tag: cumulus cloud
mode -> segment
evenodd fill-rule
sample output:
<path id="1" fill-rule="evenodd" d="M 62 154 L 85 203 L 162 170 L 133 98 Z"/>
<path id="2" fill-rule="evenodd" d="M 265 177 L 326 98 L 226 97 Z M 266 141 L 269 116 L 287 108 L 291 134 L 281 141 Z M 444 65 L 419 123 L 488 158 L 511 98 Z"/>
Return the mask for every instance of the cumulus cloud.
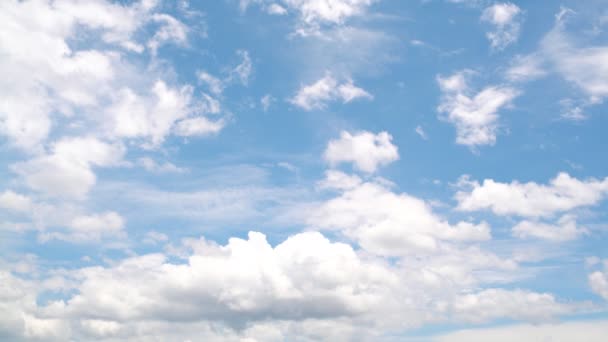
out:
<path id="1" fill-rule="evenodd" d="M 376 134 L 364 131 L 352 134 L 343 130 L 340 135 L 340 139 L 330 140 L 324 153 L 324 159 L 332 165 L 336 165 L 344 162 L 351 163 L 358 169 L 367 173 L 372 173 L 376 171 L 378 167 L 389 164 L 399 159 L 398 148 L 392 142 L 392 136 L 386 132 L 381 132 Z"/>
<path id="2" fill-rule="evenodd" d="M 515 4 L 507 2 L 508 3 L 497 3 L 486 8 L 482 13 L 481 20 L 494 26 L 494 31 L 488 32 L 486 35 L 491 44 L 492 48 L 496 50 L 500 50 L 517 41 L 520 32 L 521 20 L 521 9 Z"/>
<path id="3" fill-rule="evenodd" d="M 446 115 L 443 119 L 455 125 L 457 133 L 456 143 L 473 147 L 481 145 L 493 145 L 496 141 L 498 126 L 498 111 L 502 108 L 508 106 L 519 93 L 516 89 L 506 86 L 493 86 L 487 87 L 475 94 L 470 91 L 466 80 L 467 72 L 460 72 L 448 77 L 436 77 L 443 94 L 437 111 Z"/>
<path id="4" fill-rule="evenodd" d="M 595 205 L 608 194 L 608 178 L 601 180 L 592 179 L 580 180 L 572 177 L 566 173 L 559 173 L 555 178 L 551 179 L 547 185 L 539 184 L 534 182 L 522 183 L 515 181 L 508 183 L 497 182 L 491 179 L 484 180 L 482 184 L 476 181 L 472 181 L 466 176 L 460 179 L 459 184 L 463 190 L 459 190 L 455 197 L 458 202 L 457 210 L 466 211 L 490 210 L 497 215 L 514 215 L 526 217 L 550 217 L 556 213 L 568 211 L 579 207 Z"/>
<path id="5" fill-rule="evenodd" d="M 246 239 L 232 238 L 224 245 L 201 239 L 184 242 L 189 251 L 178 260 L 169 262 L 168 257 L 160 253 L 129 257 L 107 266 L 95 266 L 54 273 L 53 281 L 24 280 L 4 271 L 0 272 L 2 305 L 0 309 L 0 333 L 17 341 L 35 338 L 47 340 L 144 340 L 153 335 L 167 340 L 188 339 L 203 335 L 213 340 L 229 340 L 241 338 L 260 338 L 264 340 L 282 340 L 305 336 L 316 339 L 327 335 L 326 329 L 330 329 L 337 339 L 351 339 L 355 336 L 371 339 L 382 337 L 384 329 L 401 329 L 427 322 L 441 322 L 447 317 L 462 322 L 470 321 L 481 322 L 496 318 L 524 319 L 539 322 L 572 310 L 573 306 L 560 303 L 552 295 L 521 290 L 488 289 L 462 294 L 457 290 L 471 285 L 471 280 L 459 279 L 457 267 L 485 267 L 477 263 L 478 258 L 468 254 L 468 262 L 443 258 L 420 269 L 415 258 L 406 269 L 360 253 L 347 244 L 331 241 L 316 231 L 294 234 L 273 247 L 262 233 L 250 232 Z M 35 300 L 40 291 L 70 291 L 64 298 L 50 300 L 43 304 Z M 154 240 L 164 240 L 164 236 L 154 236 Z"/>
<path id="6" fill-rule="evenodd" d="M 590 274 L 588 278 L 589 284 L 594 292 L 606 300 L 608 300 L 608 260 L 603 260 L 603 270 L 596 271 Z"/>
<path id="7" fill-rule="evenodd" d="M 0 208 L 11 211 L 22 212 L 26 212 L 30 210 L 32 205 L 31 199 L 27 196 L 8 190 L 0 193 Z"/>
<path id="8" fill-rule="evenodd" d="M 151 21 L 160 21 L 164 23 L 154 37 L 152 45 L 155 49 L 163 42 L 177 39 L 173 29 L 167 29 L 167 25 L 172 27 L 183 25 L 175 19 L 165 14 L 155 13 L 156 1 L 136 1 L 127 6 L 103 0 L 87 2 L 79 1 L 21 1 L 9 0 L 0 4 L 0 40 L 2 48 L 0 55 L 0 71 L 4 76 L 0 82 L 1 97 L 0 106 L 0 133 L 8 137 L 12 144 L 26 150 L 39 150 L 53 128 L 52 117 L 60 113 L 70 118 L 78 113 L 97 113 L 116 88 L 129 87 L 135 68 L 116 51 L 117 47 L 142 53 L 144 47 L 133 38 Z M 112 46 L 106 49 L 76 48 L 70 43 L 77 35 L 87 33 Z M 183 41 L 186 36 L 180 35 L 178 40 Z"/>
<path id="9" fill-rule="evenodd" d="M 108 143 L 92 137 L 75 137 L 73 138 L 63 138 L 53 144 L 49 153 L 23 162 L 16 163 L 11 166 L 12 170 L 22 178 L 26 185 L 32 189 L 49 195 L 61 197 L 81 199 L 85 197 L 89 190 L 96 182 L 96 177 L 92 167 L 107 167 L 120 165 L 126 150 L 121 143 Z"/>
<path id="10" fill-rule="evenodd" d="M 441 251 L 443 242 L 474 241 L 482 241 L 490 238 L 490 229 L 486 223 L 477 224 L 462 222 L 452 225 L 434 213 L 428 203 L 412 196 L 396 193 L 376 182 L 368 182 L 362 183 L 360 179 L 351 177 L 339 173 L 329 172 L 325 185 L 344 190 L 339 196 L 324 203 L 312 213 L 309 222 L 314 228 L 339 230 L 355 240 L 363 248 L 377 254 L 390 256 L 424 252 L 435 253 Z"/>
<path id="11" fill-rule="evenodd" d="M 348 103 L 358 98 L 369 99 L 373 99 L 372 95 L 367 92 L 363 89 L 355 86 L 351 80 L 340 83 L 328 73 L 324 77 L 312 84 L 301 87 L 296 94 L 289 102 L 305 110 L 324 109 L 328 102 L 340 100 L 344 103 Z"/>
<path id="12" fill-rule="evenodd" d="M 568 215 L 564 215 L 555 224 L 533 221 L 524 220 L 512 228 L 513 235 L 519 238 L 535 238 L 552 241 L 566 241 L 575 239 L 589 232 L 587 229 L 578 226 L 575 217 Z"/>

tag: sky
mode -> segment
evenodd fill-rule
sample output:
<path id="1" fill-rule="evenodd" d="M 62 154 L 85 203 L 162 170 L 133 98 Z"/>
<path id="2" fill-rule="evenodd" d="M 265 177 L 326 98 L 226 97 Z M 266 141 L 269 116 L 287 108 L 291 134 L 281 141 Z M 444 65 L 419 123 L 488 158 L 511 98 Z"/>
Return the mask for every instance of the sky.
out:
<path id="1" fill-rule="evenodd" d="M 381 0 L 3 0 L 0 7 L 0 341 L 249 341 L 605 341 L 608 335 L 608 115 L 608 5 L 607 1 Z"/>

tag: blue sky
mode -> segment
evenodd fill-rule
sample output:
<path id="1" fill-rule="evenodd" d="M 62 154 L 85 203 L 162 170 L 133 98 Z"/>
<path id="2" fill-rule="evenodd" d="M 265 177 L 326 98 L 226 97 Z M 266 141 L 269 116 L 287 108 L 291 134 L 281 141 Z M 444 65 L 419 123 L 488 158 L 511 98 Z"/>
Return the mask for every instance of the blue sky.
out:
<path id="1" fill-rule="evenodd" d="M 603 341 L 608 335 L 608 205 L 608 175 L 605 102 L 608 95 L 608 11 L 605 1 L 546 1 L 424 0 L 403 2 L 378 0 L 238 0 L 205 1 L 11 0 L 0 3 L 0 246 L 0 340 L 15 341 L 506 341 Z"/>

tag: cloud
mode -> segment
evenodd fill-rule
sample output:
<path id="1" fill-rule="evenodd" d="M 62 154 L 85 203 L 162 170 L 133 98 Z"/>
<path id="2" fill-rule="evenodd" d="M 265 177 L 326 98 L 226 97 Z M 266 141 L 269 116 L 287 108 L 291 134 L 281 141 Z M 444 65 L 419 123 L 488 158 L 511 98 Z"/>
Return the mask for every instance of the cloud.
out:
<path id="1" fill-rule="evenodd" d="M 507 2 L 508 3 L 496 3 L 486 8 L 482 13 L 481 20 L 494 26 L 494 31 L 488 32 L 486 35 L 491 44 L 492 48 L 496 50 L 500 50 L 517 41 L 520 32 L 521 18 L 521 9 L 515 4 Z"/>
<path id="2" fill-rule="evenodd" d="M 523 342 L 544 341 L 576 341 L 603 342 L 608 333 L 608 321 L 604 320 L 590 320 L 586 321 L 565 322 L 546 324 L 521 324 L 475 329 L 466 329 L 445 334 L 431 339 L 431 341 L 442 342 L 459 342 L 463 341 L 476 342 L 483 342 L 487 341 L 504 342 L 519 341 Z"/>
<path id="3" fill-rule="evenodd" d="M 362 179 L 355 175 L 349 175 L 340 171 L 334 170 L 329 170 L 325 172 L 325 177 L 322 181 L 318 182 L 318 186 L 322 189 L 331 189 L 346 190 L 355 188 L 362 183 Z"/>
<path id="4" fill-rule="evenodd" d="M 557 221 L 557 224 L 549 224 L 541 222 L 524 220 L 512 228 L 512 234 L 517 237 L 522 239 L 531 238 L 535 238 L 557 242 L 562 241 L 573 240 L 589 232 L 584 228 L 578 227 L 575 218 L 569 215 L 565 215 Z"/>
<path id="5" fill-rule="evenodd" d="M 2 49 L 0 56 L 0 71 L 4 76 L 0 84 L 0 134 L 7 136 L 10 143 L 22 149 L 40 151 L 44 142 L 53 128 L 53 117 L 60 114 L 64 117 L 74 118 L 81 115 L 87 119 L 99 113 L 114 90 L 129 86 L 133 81 L 132 76 L 137 74 L 137 67 L 121 55 L 122 50 L 144 52 L 144 47 L 134 39 L 151 22 L 157 20 L 171 22 L 173 26 L 180 25 L 177 20 L 165 14 L 155 13 L 156 1 L 136 1 L 127 6 L 102 0 L 94 1 L 23 1 L 7 0 L 0 5 L 0 38 Z M 79 37 L 90 36 L 92 41 L 110 44 L 106 49 L 94 49 L 98 44 L 85 44 L 79 49 L 72 42 Z M 166 25 L 162 25 L 155 39 L 154 47 L 160 46 L 160 39 L 166 42 L 175 38 L 164 33 Z"/>
<path id="6" fill-rule="evenodd" d="M 96 177 L 92 167 L 108 167 L 117 166 L 122 163 L 125 152 L 124 146 L 119 143 L 107 143 L 92 137 L 75 137 L 73 138 L 63 138 L 52 145 L 50 153 L 22 162 L 11 165 L 11 169 L 23 179 L 26 185 L 32 189 L 53 196 L 80 199 L 85 197 L 89 190 L 96 182 Z"/>
<path id="7" fill-rule="evenodd" d="M 608 96 L 608 47 L 602 46 L 581 46 L 575 43 L 575 41 L 565 29 L 567 22 L 568 12 L 557 17 L 555 27 L 545 36 L 541 42 L 541 50 L 545 57 L 555 70 L 565 79 L 575 85 L 587 95 L 592 103 L 600 102 L 604 97 Z"/>
<path id="8" fill-rule="evenodd" d="M 237 53 L 242 60 L 241 63 L 236 66 L 232 71 L 231 77 L 236 77 L 241 83 L 241 84 L 246 86 L 248 83 L 253 70 L 252 62 L 248 51 L 244 50 L 238 50 Z"/>
<path id="9" fill-rule="evenodd" d="M 507 79 L 513 82 L 530 81 L 545 76 L 547 73 L 543 66 L 544 62 L 543 58 L 538 55 L 533 54 L 525 56 L 517 55 L 511 62 L 510 66 L 505 73 Z"/>
<path id="10" fill-rule="evenodd" d="M 126 236 L 123 230 L 124 226 L 124 219 L 117 212 L 106 212 L 99 214 L 75 216 L 68 225 L 66 230 L 62 231 L 43 232 L 39 235 L 39 239 L 44 242 L 53 239 L 68 241 L 74 243 L 81 243 L 98 242 L 105 238 L 122 238 Z"/>
<path id="11" fill-rule="evenodd" d="M 428 137 L 426 133 L 422 127 L 423 126 L 418 125 L 417 127 L 416 125 L 415 131 L 422 139 L 427 140 L 428 140 Z"/>
<path id="12" fill-rule="evenodd" d="M 490 238 L 490 229 L 486 223 L 476 224 L 462 222 L 452 225 L 432 212 L 431 206 L 424 201 L 406 194 L 395 193 L 376 182 L 362 182 L 359 178 L 329 171 L 323 185 L 344 190 L 339 196 L 324 203 L 310 215 L 309 224 L 318 229 L 328 229 L 341 231 L 347 236 L 354 239 L 364 249 L 379 255 L 400 256 L 412 253 L 439 253 L 446 243 L 461 241 L 482 241 Z"/>
<path id="13" fill-rule="evenodd" d="M 469 89 L 466 80 L 466 72 L 460 72 L 448 77 L 437 76 L 437 81 L 443 93 L 438 111 L 446 114 L 445 120 L 455 125 L 457 132 L 456 143 L 473 147 L 481 145 L 495 145 L 499 119 L 498 112 L 501 108 L 508 106 L 519 93 L 516 89 L 506 86 L 490 86 L 473 95 Z"/>
<path id="14" fill-rule="evenodd" d="M 146 171 L 158 173 L 184 173 L 188 171 L 188 169 L 178 167 L 172 163 L 168 162 L 163 163 L 159 163 L 153 159 L 148 157 L 143 157 L 138 159 L 138 164 L 142 166 Z"/>
<path id="15" fill-rule="evenodd" d="M 468 254 L 467 263 L 460 259 L 425 260 L 423 269 L 419 269 L 421 258 L 412 259 L 412 263 L 391 264 L 357 251 L 345 243 L 331 241 L 317 231 L 294 234 L 272 247 L 262 233 L 250 232 L 245 239 L 231 237 L 224 246 L 203 238 L 183 241 L 187 252 L 170 262 L 167 255 L 158 253 L 129 257 L 105 266 L 94 266 L 49 273 L 53 278 L 25 280 L 0 270 L 0 295 L 4 303 L 0 308 L 0 333 L 16 341 L 27 340 L 34 337 L 46 340 L 144 340 L 151 336 L 168 340 L 186 340 L 203 335 L 212 340 L 228 340 L 247 337 L 268 340 L 269 334 L 278 340 L 290 340 L 296 337 L 309 336 L 313 339 L 327 335 L 329 327 L 338 340 L 351 339 L 355 336 L 378 340 L 386 329 L 395 331 L 427 322 L 440 322 L 447 318 L 462 322 L 470 321 L 481 322 L 497 318 L 523 319 L 539 322 L 573 310 L 573 305 L 559 303 L 552 295 L 521 290 L 487 289 L 475 292 L 459 293 L 459 288 L 470 286 L 470 281 L 460 279 L 454 266 L 479 268 L 479 258 Z M 66 295 L 43 303 L 35 300 L 41 291 L 65 291 Z M 439 278 L 448 282 L 440 285 Z"/>
<path id="16" fill-rule="evenodd" d="M 183 45 L 187 42 L 188 27 L 178 20 L 171 16 L 166 14 L 152 14 L 150 21 L 160 24 L 160 28 L 147 43 L 148 48 L 152 51 L 153 54 L 156 54 L 159 47 L 166 42 L 172 42 Z"/>
<path id="17" fill-rule="evenodd" d="M 9 190 L 0 193 L 0 208 L 11 211 L 20 212 L 26 212 L 30 210 L 32 205 L 31 199 L 27 196 L 13 192 Z"/>
<path id="18" fill-rule="evenodd" d="M 358 98 L 369 99 L 374 98 L 370 94 L 361 88 L 355 86 L 351 79 L 343 83 L 338 83 L 338 81 L 329 74 L 326 75 L 314 83 L 306 86 L 301 86 L 297 93 L 289 102 L 305 110 L 324 109 L 329 101 L 342 100 L 343 103 L 348 103 Z"/>
<path id="19" fill-rule="evenodd" d="M 553 295 L 546 293 L 538 293 L 522 290 L 487 289 L 475 294 L 469 294 L 458 297 L 453 305 L 455 314 L 471 322 L 481 322 L 500 317 L 505 317 L 515 319 L 525 319 L 532 322 L 541 322 L 549 320 L 553 317 L 569 312 L 571 310 L 567 305 L 558 303 Z"/>
<path id="20" fill-rule="evenodd" d="M 382 132 L 375 134 L 365 131 L 352 134 L 343 130 L 340 135 L 340 138 L 329 142 L 324 153 L 324 159 L 331 165 L 336 165 L 344 162 L 353 163 L 356 168 L 367 173 L 374 173 L 379 166 L 386 165 L 399 159 L 398 149 L 392 142 L 392 136 L 386 132 Z"/>
<path id="21" fill-rule="evenodd" d="M 601 297 L 608 301 L 608 260 L 603 260 L 603 270 L 596 271 L 590 274 L 588 277 L 589 284 L 592 290 Z"/>
<path id="22" fill-rule="evenodd" d="M 110 134 L 122 138 L 142 138 L 144 146 L 151 148 L 159 146 L 164 140 L 166 136 L 170 133 L 177 121 L 188 118 L 192 114 L 198 111 L 205 113 L 219 111 L 219 104 L 213 99 L 205 96 L 197 109 L 193 104 L 193 89 L 190 85 L 176 89 L 169 86 L 163 81 L 155 81 L 151 91 L 143 96 L 135 93 L 129 88 L 122 89 L 116 94 L 112 105 L 105 109 L 107 120 L 105 124 Z"/>
<path id="23" fill-rule="evenodd" d="M 457 210 L 466 211 L 491 210 L 494 214 L 502 216 L 511 215 L 536 218 L 541 217 L 550 217 L 556 213 L 565 212 L 579 207 L 595 205 L 608 194 L 608 178 L 601 181 L 594 179 L 580 180 L 572 177 L 566 173 L 560 173 L 546 185 L 533 182 L 523 183 L 516 181 L 509 183 L 502 183 L 489 179 L 484 180 L 482 184 L 476 181 L 471 181 L 466 177 L 461 178 L 460 184 L 461 190 L 456 193 L 455 197 L 458 202 Z"/>
<path id="24" fill-rule="evenodd" d="M 196 117 L 179 121 L 175 127 L 175 133 L 180 136 L 203 136 L 207 135 L 216 134 L 224 127 L 225 123 L 223 120 L 213 121 L 210 120 L 205 117 Z"/>

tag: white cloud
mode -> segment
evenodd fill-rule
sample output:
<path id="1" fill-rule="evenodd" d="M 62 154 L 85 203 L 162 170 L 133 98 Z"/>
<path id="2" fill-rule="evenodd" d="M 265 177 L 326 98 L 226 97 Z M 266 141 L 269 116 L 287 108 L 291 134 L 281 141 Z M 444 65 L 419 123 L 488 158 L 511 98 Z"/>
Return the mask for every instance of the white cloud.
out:
<path id="1" fill-rule="evenodd" d="M 64 138 L 54 143 L 49 154 L 39 156 L 24 162 L 19 162 L 12 165 L 12 170 L 20 176 L 30 188 L 50 195 L 69 198 L 84 198 L 96 181 L 96 177 L 92 167 L 107 167 L 116 166 L 122 163 L 125 152 L 124 146 L 119 143 L 110 144 L 91 137 L 76 137 L 74 138 Z"/>
<path id="2" fill-rule="evenodd" d="M 160 145 L 177 121 L 187 117 L 193 110 L 191 106 L 193 89 L 189 86 L 185 86 L 179 89 L 173 89 L 164 82 L 159 80 L 153 86 L 149 95 L 141 96 L 135 93 L 129 88 L 121 89 L 117 94 L 113 104 L 106 109 L 108 120 L 106 124 L 111 134 L 125 138 L 144 138 L 146 144 L 152 147 Z"/>
<path id="3" fill-rule="evenodd" d="M 22 212 L 26 212 L 30 210 L 32 205 L 31 199 L 27 196 L 13 192 L 9 190 L 0 193 L 0 208 L 5 209 L 11 211 Z"/>
<path id="4" fill-rule="evenodd" d="M 187 40 L 188 28 L 183 23 L 171 16 L 166 14 L 153 14 L 150 19 L 153 22 L 159 23 L 160 27 L 153 36 L 147 43 L 148 48 L 152 51 L 153 54 L 156 54 L 159 47 L 166 42 L 172 42 L 183 45 Z"/>
<path id="5" fill-rule="evenodd" d="M 347 18 L 365 13 L 365 10 L 376 0 L 289 0 L 284 0 L 285 4 L 290 8 L 299 12 L 301 18 L 306 24 L 325 23 L 343 23 Z"/>
<path id="6" fill-rule="evenodd" d="M 490 238 L 490 231 L 487 223 L 475 224 L 467 222 L 459 222 L 455 225 L 451 225 L 445 220 L 433 213 L 430 205 L 424 201 L 406 194 L 394 193 L 380 184 L 372 182 L 362 183 L 360 179 L 330 172 L 325 182 L 326 186 L 345 190 L 342 194 L 322 204 L 317 210 L 310 214 L 309 222 L 314 228 L 339 230 L 355 240 L 364 249 L 379 255 L 399 256 L 415 253 L 438 253 L 443 250 L 445 242 L 470 241 L 482 241 Z"/>
<path id="7" fill-rule="evenodd" d="M 567 211 L 584 206 L 590 206 L 596 204 L 608 194 L 608 178 L 602 180 L 590 179 L 582 181 L 572 177 L 566 173 L 560 173 L 551 180 L 548 185 L 538 184 L 534 182 L 522 183 L 515 181 L 508 183 L 502 183 L 489 179 L 484 180 L 482 184 L 476 181 L 470 181 L 467 177 L 461 178 L 460 185 L 463 190 L 458 191 L 455 197 L 458 202 L 457 210 L 466 211 L 474 211 L 488 209 L 497 215 L 514 215 L 526 217 L 549 217 L 557 213 Z"/>
<path id="8" fill-rule="evenodd" d="M 454 310 L 454 314 L 463 318 L 468 321 L 480 323 L 492 319 L 500 317 L 505 317 L 515 319 L 523 319 L 534 322 L 540 322 L 549 320 L 553 317 L 567 313 L 571 310 L 568 305 L 558 303 L 553 295 L 546 293 L 538 293 L 522 290 L 487 289 L 478 293 L 463 295 L 457 298 L 453 304 Z"/>
<path id="9" fill-rule="evenodd" d="M 180 136 L 202 136 L 214 134 L 218 133 L 224 127 L 225 123 L 223 120 L 213 121 L 210 120 L 205 117 L 195 117 L 193 118 L 186 119 L 178 122 L 175 128 L 175 133 Z"/>
<path id="10" fill-rule="evenodd" d="M 242 85 L 247 85 L 253 70 L 252 62 L 248 51 L 244 50 L 238 50 L 237 53 L 242 60 L 240 64 L 235 67 L 232 72 L 234 76 L 232 77 L 237 77 L 239 81 L 240 81 Z"/>
<path id="11" fill-rule="evenodd" d="M 270 14 L 275 15 L 283 15 L 287 14 L 287 10 L 283 7 L 280 5 L 276 3 L 272 3 L 274 4 L 270 4 L 267 8 L 267 12 Z"/>
<path id="12" fill-rule="evenodd" d="M 428 140 L 428 137 L 426 133 L 422 127 L 423 126 L 418 125 L 415 129 L 415 131 L 422 139 L 427 140 Z"/>
<path id="13" fill-rule="evenodd" d="M 353 163 L 356 168 L 367 173 L 372 173 L 376 171 L 379 166 L 383 166 L 399 159 L 398 149 L 392 142 L 392 136 L 386 132 L 382 132 L 375 134 L 365 131 L 353 134 L 343 131 L 338 139 L 330 141 L 324 153 L 324 159 L 332 165 L 336 165 L 344 162 Z"/>
<path id="14" fill-rule="evenodd" d="M 198 78 L 204 83 L 208 86 L 210 92 L 217 96 L 221 94 L 224 90 L 225 86 L 224 82 L 218 78 L 204 71 L 198 71 L 197 74 Z"/>
<path id="15" fill-rule="evenodd" d="M 520 32 L 521 20 L 521 10 L 516 4 L 506 2 L 508 3 L 497 3 L 485 9 L 482 14 L 481 19 L 482 21 L 490 23 L 494 26 L 494 31 L 486 33 L 486 35 L 493 49 L 500 50 L 517 41 Z"/>
<path id="16" fill-rule="evenodd" d="M 483 322 L 498 318 L 522 319 L 540 322 L 573 310 L 574 306 L 560 303 L 552 295 L 519 290 L 487 289 L 463 294 L 461 290 L 474 284 L 469 277 L 488 264 L 480 261 L 479 254 L 466 253 L 454 259 L 447 256 L 434 260 L 415 258 L 403 264 L 388 263 L 355 250 L 348 244 L 330 241 L 320 233 L 309 232 L 293 235 L 273 247 L 262 233 L 250 232 L 247 239 L 230 238 L 225 246 L 203 239 L 184 241 L 187 253 L 179 256 L 185 261 L 170 261 L 164 254 L 150 254 L 118 260 L 107 266 L 96 266 L 51 273 L 53 278 L 25 281 L 6 272 L 0 271 L 0 297 L 3 303 L 0 308 L 0 334 L 18 342 L 34 336 L 46 340 L 104 340 L 121 341 L 146 340 L 152 337 L 167 340 L 189 340 L 203 336 L 210 340 L 268 339 L 289 340 L 306 337 L 314 340 L 328 336 L 328 328 L 337 340 L 351 340 L 356 337 L 377 341 L 387 331 L 398 331 L 427 322 L 440 322 L 448 318 L 460 322 Z M 38 294 L 49 289 L 66 291 L 65 299 L 52 299 L 43 304 L 36 301 Z M 165 236 L 153 236 L 154 241 L 163 241 Z M 464 271 L 468 277 L 461 278 L 459 271 Z"/>
<path id="17" fill-rule="evenodd" d="M 146 170 L 150 172 L 163 173 L 184 173 L 188 171 L 188 170 L 184 168 L 178 167 L 172 163 L 168 162 L 163 163 L 159 163 L 153 159 L 149 157 L 143 157 L 138 159 L 138 164 L 142 166 Z"/>
<path id="18" fill-rule="evenodd" d="M 355 175 L 349 175 L 340 171 L 334 170 L 329 170 L 325 172 L 325 179 L 324 179 L 318 183 L 318 186 L 323 189 L 331 189 L 346 190 L 355 188 L 362 183 L 362 179 Z"/>
<path id="19" fill-rule="evenodd" d="M 12 144 L 24 149 L 39 151 L 53 127 L 52 120 L 55 115 L 71 118 L 77 115 L 94 114 L 102 111 L 99 107 L 104 104 L 114 91 L 130 83 L 136 67 L 121 55 L 120 48 L 142 52 L 144 47 L 134 40 L 135 35 L 150 21 L 160 17 L 155 13 L 156 1 L 137 1 L 125 6 L 104 0 L 88 1 L 23 1 L 8 0 L 0 4 L 0 73 L 4 76 L 0 82 L 0 134 L 6 135 Z M 76 50 L 69 42 L 91 34 L 96 39 L 112 45 L 104 50 L 84 49 Z M 177 20 L 162 14 L 165 21 L 169 20 L 177 25 Z"/>
<path id="20" fill-rule="evenodd" d="M 270 94 L 265 94 L 260 100 L 260 104 L 262 105 L 262 109 L 265 111 L 267 111 L 271 105 L 275 100 Z"/>
<path id="21" fill-rule="evenodd" d="M 603 260 L 603 270 L 593 272 L 589 275 L 588 280 L 592 290 L 597 294 L 606 300 L 608 300 L 608 260 Z"/>
<path id="22" fill-rule="evenodd" d="M 608 321 L 604 320 L 590 320 L 588 321 L 580 321 L 564 322 L 548 324 L 522 324 L 476 329 L 467 329 L 449 333 L 431 339 L 431 341 L 442 342 L 484 342 L 488 341 L 501 342 L 510 342 L 515 341 L 526 342 L 549 341 L 574 342 L 580 341 L 597 342 L 603 342 L 608 334 Z"/>
<path id="23" fill-rule="evenodd" d="M 340 99 L 344 103 L 348 103 L 358 98 L 369 99 L 373 99 L 372 95 L 367 92 L 363 89 L 355 86 L 351 79 L 343 83 L 338 83 L 338 81 L 329 74 L 326 75 L 314 83 L 306 86 L 301 86 L 297 93 L 289 102 L 305 110 L 324 109 L 328 102 Z"/>
<path id="24" fill-rule="evenodd" d="M 438 76 L 437 80 L 443 93 L 438 112 L 446 114 L 445 120 L 455 125 L 457 132 L 456 143 L 472 147 L 480 145 L 493 145 L 496 141 L 496 137 L 498 126 L 498 111 L 502 108 L 508 106 L 519 93 L 516 89 L 505 86 L 494 86 L 486 87 L 476 94 L 471 95 L 466 82 L 466 72 L 461 72 L 445 78 Z"/>
<path id="25" fill-rule="evenodd" d="M 591 102 L 599 102 L 608 95 L 608 47 L 602 46 L 591 46 L 587 47 L 576 44 L 574 39 L 565 31 L 565 25 L 568 23 L 566 18 L 559 17 L 555 26 L 544 38 L 541 43 L 541 50 L 545 57 L 557 72 L 568 81 L 573 83 L 579 88 L 589 97 Z"/>
<path id="26" fill-rule="evenodd" d="M 39 240 L 46 241 L 52 239 L 64 240 L 75 243 L 90 242 L 98 242 L 105 238 L 121 238 L 125 236 L 124 227 L 124 219 L 117 212 L 106 212 L 99 214 L 75 216 L 68 225 L 66 231 L 60 231 L 44 232 L 39 235 Z"/>
<path id="27" fill-rule="evenodd" d="M 533 54 L 525 56 L 518 55 L 511 61 L 511 65 L 506 71 L 505 75 L 507 79 L 514 82 L 521 81 L 530 81 L 541 77 L 547 74 L 547 72 L 543 66 L 544 61 L 542 57 L 538 55 Z"/>
<path id="28" fill-rule="evenodd" d="M 565 215 L 559 219 L 556 224 L 549 224 L 541 222 L 524 220 L 512 228 L 513 235 L 519 238 L 535 238 L 552 241 L 566 241 L 575 239 L 589 232 L 586 229 L 578 226 L 574 217 L 570 215 Z"/>

